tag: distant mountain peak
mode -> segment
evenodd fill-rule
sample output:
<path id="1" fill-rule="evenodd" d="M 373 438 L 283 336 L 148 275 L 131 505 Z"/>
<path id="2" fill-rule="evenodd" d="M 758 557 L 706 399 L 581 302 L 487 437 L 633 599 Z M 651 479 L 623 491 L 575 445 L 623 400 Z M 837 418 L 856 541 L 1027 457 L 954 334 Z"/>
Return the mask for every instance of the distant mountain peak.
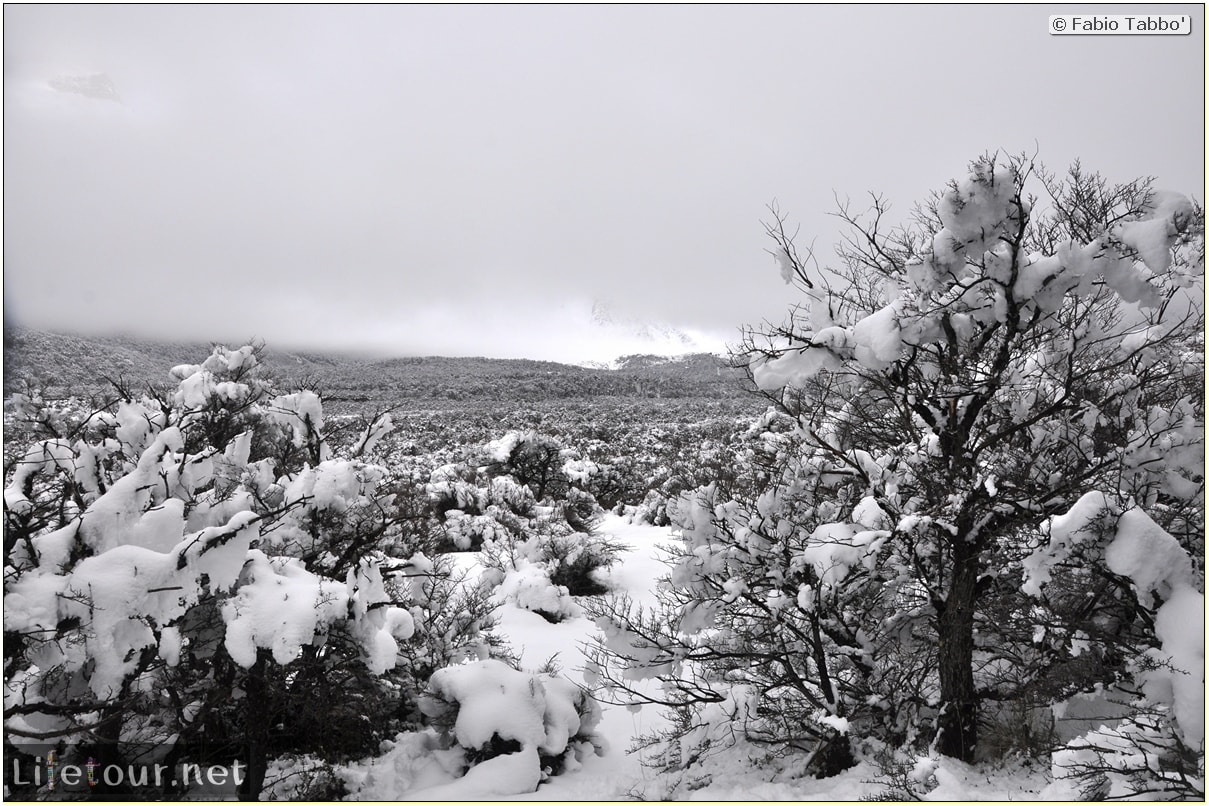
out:
<path id="1" fill-rule="evenodd" d="M 637 343 L 650 354 L 675 355 L 692 352 L 709 352 L 711 347 L 678 328 L 664 323 L 650 322 L 633 317 L 618 314 L 608 302 L 599 299 L 592 302 L 591 325 L 628 344 Z"/>
<path id="2" fill-rule="evenodd" d="M 48 80 L 48 85 L 53 89 L 60 92 L 80 95 L 95 99 L 112 101 L 120 103 L 121 99 L 111 78 L 106 73 L 94 73 L 81 75 L 59 75 Z"/>
<path id="3" fill-rule="evenodd" d="M 593 323 L 598 325 L 607 326 L 614 323 L 612 312 L 608 304 L 600 300 L 594 300 L 592 306 L 591 318 Z"/>

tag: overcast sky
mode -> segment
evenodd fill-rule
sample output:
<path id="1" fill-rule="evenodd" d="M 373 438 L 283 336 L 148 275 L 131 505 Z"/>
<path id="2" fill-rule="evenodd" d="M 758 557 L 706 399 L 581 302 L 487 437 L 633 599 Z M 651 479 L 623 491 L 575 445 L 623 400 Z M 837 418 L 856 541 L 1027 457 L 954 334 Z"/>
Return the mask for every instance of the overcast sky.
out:
<path id="1" fill-rule="evenodd" d="M 883 192 L 902 215 L 986 150 L 1034 151 L 1053 169 L 1078 158 L 1116 182 L 1153 174 L 1161 186 L 1204 199 L 1205 42 L 1202 6 L 1146 6 L 1194 16 L 1192 36 L 1051 36 L 1047 16 L 1090 8 L 1078 6 L 779 6 L 539 7 L 6 5 L 4 11 L 4 306 L 6 320 L 35 327 L 99 333 L 119 331 L 181 339 L 266 339 L 271 347 L 365 348 L 387 353 L 519 356 L 576 360 L 635 350 L 588 322 L 593 301 L 606 303 L 616 318 L 672 325 L 710 344 L 734 339 L 740 325 L 780 319 L 793 297 L 778 275 L 761 224 L 773 199 L 821 250 L 837 238 L 833 196 Z M 121 102 L 53 89 L 53 78 L 98 73 L 109 76 Z"/>

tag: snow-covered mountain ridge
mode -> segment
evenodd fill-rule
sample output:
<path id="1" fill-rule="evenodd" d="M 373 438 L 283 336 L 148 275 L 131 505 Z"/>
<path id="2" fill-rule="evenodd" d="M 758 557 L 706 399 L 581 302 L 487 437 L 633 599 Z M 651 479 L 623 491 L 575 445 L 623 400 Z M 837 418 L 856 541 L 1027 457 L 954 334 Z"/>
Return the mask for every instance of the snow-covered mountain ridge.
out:
<path id="1" fill-rule="evenodd" d="M 660 322 L 649 321 L 621 313 L 609 303 L 601 300 L 594 300 L 590 315 L 590 327 L 596 337 L 606 343 L 617 345 L 616 354 L 632 353 L 671 356 L 701 353 L 725 353 L 725 345 L 719 337 L 691 329 Z"/>

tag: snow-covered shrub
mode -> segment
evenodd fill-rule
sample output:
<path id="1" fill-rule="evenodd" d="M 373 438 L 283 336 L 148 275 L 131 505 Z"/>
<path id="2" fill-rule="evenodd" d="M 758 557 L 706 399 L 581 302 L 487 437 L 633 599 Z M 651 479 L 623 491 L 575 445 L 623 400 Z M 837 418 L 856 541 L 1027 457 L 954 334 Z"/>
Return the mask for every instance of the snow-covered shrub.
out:
<path id="1" fill-rule="evenodd" d="M 432 471 L 427 489 L 433 512 L 439 516 L 444 515 L 447 511 L 455 509 L 464 512 L 478 513 L 485 505 L 482 491 L 476 483 L 477 474 L 474 468 L 464 463 L 452 463 L 440 467 Z"/>
<path id="2" fill-rule="evenodd" d="M 557 502 L 555 508 L 557 516 L 566 522 L 575 532 L 584 533 L 593 533 L 599 524 L 602 513 L 602 509 L 592 494 L 574 487 L 567 489 L 566 499 Z"/>
<path id="3" fill-rule="evenodd" d="M 487 545 L 511 543 L 516 540 L 523 540 L 528 531 L 530 521 L 507 510 L 496 507 L 488 507 L 484 514 L 471 514 L 456 509 L 445 512 L 443 528 L 447 539 L 444 545 L 447 550 L 464 551 L 482 550 Z"/>
<path id="4" fill-rule="evenodd" d="M 387 726 L 398 686 L 382 679 L 415 629 L 414 615 L 387 591 L 391 578 L 423 572 L 424 557 L 387 556 L 381 548 L 405 549 L 391 538 L 395 497 L 384 489 L 389 471 L 358 460 L 333 457 L 323 437 L 322 402 L 310 391 L 280 395 L 260 374 L 254 348 L 216 349 L 202 364 L 174 367 L 177 389 L 120 401 L 90 416 L 73 440 L 52 437 L 32 444 L 6 472 L 5 518 L 6 739 L 29 744 L 54 738 L 71 742 L 87 735 L 100 742 L 186 743 L 200 736 L 248 762 L 248 792 L 257 793 L 269 754 L 288 750 L 332 754 L 363 752 Z M 62 513 L 52 520 L 39 516 L 50 506 Z M 283 725 L 288 733 L 271 735 L 273 725 Z"/>
<path id="5" fill-rule="evenodd" d="M 510 539 L 524 539 L 537 512 L 536 501 L 531 490 L 510 476 L 491 476 L 465 464 L 444 466 L 433 473 L 427 488 L 432 511 L 445 533 L 444 549 L 456 551 L 478 550 L 486 542 Z"/>
<path id="6" fill-rule="evenodd" d="M 514 566 L 504 570 L 502 580 L 498 583 L 493 599 L 499 602 L 508 602 L 519 608 L 536 613 L 553 624 L 580 615 L 580 608 L 574 601 L 566 586 L 555 583 L 545 565 L 519 558 Z"/>
<path id="7" fill-rule="evenodd" d="M 503 437 L 486 445 L 482 453 L 482 464 L 491 476 L 510 475 L 519 483 L 529 488 L 539 502 L 548 498 L 559 499 L 565 497 L 568 486 L 568 481 L 563 469 L 565 460 L 563 445 L 555 438 L 533 431 L 510 431 Z"/>
<path id="8" fill-rule="evenodd" d="M 413 793 L 451 784 L 460 785 L 463 791 L 452 793 L 446 799 L 478 797 L 485 798 L 503 795 L 522 794 L 533 789 L 526 781 L 520 786 L 511 786 L 508 780 L 492 780 L 480 789 L 465 793 L 466 778 L 462 776 L 467 767 L 465 750 L 455 745 L 451 747 L 433 727 L 424 730 L 404 732 L 382 742 L 379 755 L 336 767 L 334 772 L 344 784 L 347 793 L 344 799 L 367 801 L 391 801 L 399 799 L 401 793 Z M 431 799 L 442 799 L 440 792 Z M 527 770 L 524 777 L 532 777 Z"/>
<path id="9" fill-rule="evenodd" d="M 611 456 L 606 461 L 575 460 L 569 465 L 565 463 L 563 470 L 573 486 L 591 494 L 601 507 L 609 509 L 639 500 L 644 491 L 637 461 L 631 455 Z"/>
<path id="10" fill-rule="evenodd" d="M 512 760 L 530 772 L 532 792 L 544 778 L 578 766 L 585 757 L 598 752 L 602 745 L 593 731 L 600 718 L 599 707 L 586 692 L 567 679 L 554 675 L 529 673 L 512 668 L 496 659 L 448 667 L 435 673 L 421 707 L 445 737 L 445 743 L 463 748 L 470 767 L 504 755 L 516 757 Z"/>
<path id="11" fill-rule="evenodd" d="M 483 580 L 490 585 L 499 584 L 507 574 L 524 566 L 538 566 L 555 586 L 561 586 L 572 595 L 596 595 L 606 590 L 599 576 L 615 562 L 623 546 L 605 535 L 574 531 L 566 522 L 562 513 L 556 509 L 539 515 L 527 524 L 523 539 L 510 532 L 496 533 L 496 538 L 483 543 L 480 562 L 488 570 Z"/>
<path id="12" fill-rule="evenodd" d="M 645 523 L 657 526 L 669 526 L 672 522 L 668 512 L 668 497 L 658 490 L 649 490 L 642 501 L 630 515 L 632 521 L 638 523 Z"/>
<path id="13" fill-rule="evenodd" d="M 594 595 L 607 592 L 608 588 L 602 581 L 603 573 L 615 563 L 624 546 L 604 535 L 596 533 L 574 532 L 567 535 L 553 535 L 548 538 L 539 538 L 537 556 L 547 567 L 553 584 L 566 587 L 572 595 Z"/>
<path id="14" fill-rule="evenodd" d="M 485 503 L 487 507 L 494 506 L 522 517 L 532 517 L 538 501 L 529 487 L 510 476 L 495 476 L 490 479 L 485 491 Z"/>

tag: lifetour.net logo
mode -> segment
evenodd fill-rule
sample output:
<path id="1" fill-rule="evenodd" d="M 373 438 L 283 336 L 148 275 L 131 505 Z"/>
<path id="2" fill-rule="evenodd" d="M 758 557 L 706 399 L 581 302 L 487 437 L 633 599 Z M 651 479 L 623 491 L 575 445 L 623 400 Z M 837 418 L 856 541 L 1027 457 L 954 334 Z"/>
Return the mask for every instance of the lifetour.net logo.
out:
<path id="1" fill-rule="evenodd" d="M 179 760 L 194 757 L 214 757 L 212 753 L 194 755 L 183 753 L 179 747 L 119 745 L 86 750 L 23 747 L 21 752 L 7 754 L 4 766 L 5 789 L 9 796 L 18 799 L 33 796 L 64 796 L 75 800 L 81 795 L 103 797 L 118 795 L 135 798 L 159 799 L 174 795 L 236 795 L 246 779 L 247 767 L 242 760 L 227 760 L 213 763 Z"/>

